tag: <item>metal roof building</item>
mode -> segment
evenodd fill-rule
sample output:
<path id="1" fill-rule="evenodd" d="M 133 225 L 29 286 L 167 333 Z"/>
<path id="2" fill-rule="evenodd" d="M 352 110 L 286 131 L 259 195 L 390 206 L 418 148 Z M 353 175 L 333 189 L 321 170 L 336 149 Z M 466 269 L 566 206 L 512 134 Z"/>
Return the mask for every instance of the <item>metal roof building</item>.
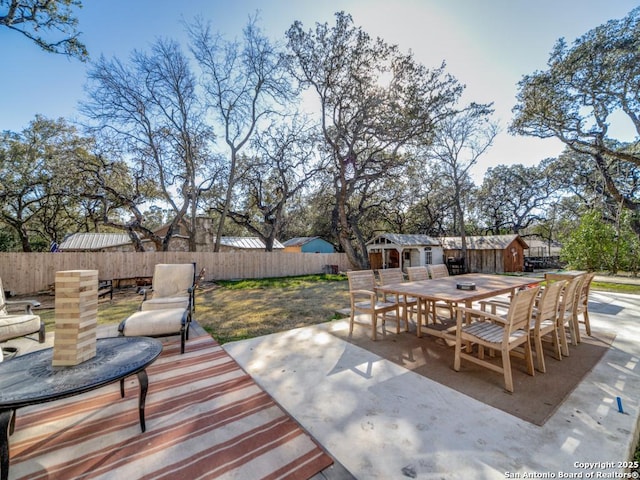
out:
<path id="1" fill-rule="evenodd" d="M 220 243 L 222 248 L 221 251 L 228 250 L 257 250 L 264 251 L 266 247 L 265 243 L 258 237 L 243 237 L 223 236 Z M 277 240 L 274 240 L 273 250 L 284 250 L 284 245 Z"/>
<path id="2" fill-rule="evenodd" d="M 522 272 L 524 268 L 524 250 L 529 248 L 527 243 L 517 234 L 503 235 L 471 236 L 465 237 L 467 251 L 464 260 L 466 272 L 492 273 Z M 443 237 L 441 239 L 446 259 L 461 260 L 462 237 Z"/>
<path id="3" fill-rule="evenodd" d="M 366 246 L 371 268 L 375 269 L 386 268 L 400 268 L 404 270 L 409 266 L 419 266 L 431 264 L 442 264 L 444 260 L 442 247 L 439 240 L 431 236 L 419 234 L 400 234 L 386 233 L 377 236 L 368 242 Z"/>
<path id="4" fill-rule="evenodd" d="M 336 248 L 330 243 L 316 235 L 312 237 L 298 237 L 292 238 L 283 243 L 285 251 L 311 253 L 334 253 Z"/>
<path id="5" fill-rule="evenodd" d="M 131 245 L 131 240 L 127 234 L 115 233 L 75 233 L 66 238 L 58 247 L 60 251 L 72 252 L 73 251 L 98 251 L 119 246 Z"/>

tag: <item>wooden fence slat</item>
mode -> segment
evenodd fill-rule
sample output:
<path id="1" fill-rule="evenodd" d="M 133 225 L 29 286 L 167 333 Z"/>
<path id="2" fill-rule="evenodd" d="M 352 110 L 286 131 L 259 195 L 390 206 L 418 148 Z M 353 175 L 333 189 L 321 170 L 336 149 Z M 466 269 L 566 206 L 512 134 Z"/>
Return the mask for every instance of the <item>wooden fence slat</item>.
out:
<path id="1" fill-rule="evenodd" d="M 340 271 L 345 271 L 353 268 L 344 253 L 247 252 L 143 252 L 72 252 L 40 253 L 0 252 L 0 276 L 5 289 L 18 294 L 36 293 L 47 289 L 54 284 L 56 271 L 66 270 L 99 270 L 99 278 L 103 280 L 121 278 L 151 277 L 156 263 L 185 263 L 196 262 L 197 269 L 206 268 L 205 280 L 210 281 L 249 278 L 262 278 L 324 273 L 326 265 L 337 265 Z"/>

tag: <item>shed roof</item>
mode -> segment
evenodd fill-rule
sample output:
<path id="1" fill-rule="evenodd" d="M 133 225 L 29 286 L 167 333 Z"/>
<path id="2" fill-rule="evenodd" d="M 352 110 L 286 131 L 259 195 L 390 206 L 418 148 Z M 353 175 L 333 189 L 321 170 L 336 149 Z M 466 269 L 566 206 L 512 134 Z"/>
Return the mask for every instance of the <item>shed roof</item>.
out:
<path id="1" fill-rule="evenodd" d="M 518 234 L 512 234 L 508 235 L 469 236 L 466 237 L 466 243 L 467 249 L 474 250 L 502 250 L 506 248 L 515 241 L 519 242 L 524 249 L 528 248 L 527 244 Z M 462 242 L 461 237 L 445 237 L 441 238 L 442 244 L 445 249 L 453 250 L 462 248 Z"/>
<path id="2" fill-rule="evenodd" d="M 220 244 L 226 246 L 241 249 L 260 249 L 264 250 L 266 247 L 265 243 L 258 237 L 240 237 L 222 236 Z M 282 249 L 285 247 L 278 240 L 274 240 L 273 249 Z"/>
<path id="3" fill-rule="evenodd" d="M 75 233 L 66 238 L 59 246 L 60 250 L 65 251 L 75 250 L 92 251 L 99 250 L 105 248 L 123 245 L 130 244 L 131 240 L 127 234 L 117 233 Z"/>
<path id="4" fill-rule="evenodd" d="M 527 238 L 526 242 L 527 242 L 529 249 L 542 249 L 550 251 L 550 252 L 559 254 L 560 250 L 561 252 L 562 245 L 560 242 L 554 241 L 551 242 L 537 238 Z"/>
<path id="5" fill-rule="evenodd" d="M 428 235 L 418 234 L 401 234 L 385 233 L 375 237 L 366 244 L 369 245 L 385 243 L 390 243 L 402 246 L 440 246 L 441 242 L 437 239 Z"/>
<path id="6" fill-rule="evenodd" d="M 294 237 L 282 243 L 286 247 L 302 246 L 316 239 L 321 238 L 318 236 L 314 236 L 310 237 Z"/>

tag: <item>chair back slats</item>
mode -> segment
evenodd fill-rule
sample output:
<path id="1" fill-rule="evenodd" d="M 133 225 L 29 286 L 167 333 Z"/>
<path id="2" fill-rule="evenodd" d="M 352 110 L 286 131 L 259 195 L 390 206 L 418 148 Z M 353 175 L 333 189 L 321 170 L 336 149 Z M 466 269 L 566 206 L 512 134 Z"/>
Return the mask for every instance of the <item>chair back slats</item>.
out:
<path id="1" fill-rule="evenodd" d="M 407 273 L 409 281 L 415 281 L 428 280 L 429 276 L 428 271 L 426 266 L 415 266 L 413 267 L 407 267 Z"/>
<path id="2" fill-rule="evenodd" d="M 404 282 L 404 275 L 401 269 L 382 269 L 377 272 L 379 276 L 381 285 L 386 285 Z"/>
<path id="3" fill-rule="evenodd" d="M 348 279 L 349 283 L 349 291 L 361 290 L 365 290 L 374 291 L 375 287 L 375 276 L 373 270 L 361 270 L 359 271 L 351 271 L 347 272 Z"/>
<path id="4" fill-rule="evenodd" d="M 539 290 L 539 286 L 517 291 L 510 304 L 509 310 L 507 314 L 507 323 L 504 334 L 506 338 L 510 337 L 516 330 L 526 330 L 528 331 L 530 324 L 534 302 Z"/>
<path id="5" fill-rule="evenodd" d="M 590 290 L 590 286 L 595 275 L 595 273 L 589 273 L 583 275 L 583 282 L 581 287 L 580 292 L 579 300 L 577 305 L 579 310 L 586 307 L 588 303 L 588 299 Z"/>
<path id="6" fill-rule="evenodd" d="M 433 279 L 441 278 L 449 276 L 449 272 L 447 266 L 444 264 L 432 264 L 428 266 L 428 270 L 430 278 Z"/>
<path id="7" fill-rule="evenodd" d="M 542 292 L 537 307 L 536 324 L 538 325 L 547 320 L 551 320 L 555 323 L 558 313 L 558 308 L 561 294 L 566 285 L 567 281 L 557 281 L 546 286 Z"/>
<path id="8" fill-rule="evenodd" d="M 559 305 L 559 314 L 560 318 L 566 318 L 572 316 L 575 309 L 579 300 L 579 294 L 584 280 L 584 276 L 577 276 L 570 280 L 566 286 Z"/>

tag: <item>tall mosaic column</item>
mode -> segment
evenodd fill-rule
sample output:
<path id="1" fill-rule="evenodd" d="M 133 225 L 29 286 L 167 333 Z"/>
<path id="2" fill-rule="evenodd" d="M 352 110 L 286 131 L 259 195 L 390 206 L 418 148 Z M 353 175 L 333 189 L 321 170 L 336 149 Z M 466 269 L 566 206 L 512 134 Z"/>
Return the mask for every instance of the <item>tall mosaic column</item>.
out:
<path id="1" fill-rule="evenodd" d="M 76 365 L 94 357 L 96 353 L 96 341 L 98 294 L 98 270 L 70 270 L 56 272 L 55 283 L 55 327 L 52 366 L 67 366 Z"/>

